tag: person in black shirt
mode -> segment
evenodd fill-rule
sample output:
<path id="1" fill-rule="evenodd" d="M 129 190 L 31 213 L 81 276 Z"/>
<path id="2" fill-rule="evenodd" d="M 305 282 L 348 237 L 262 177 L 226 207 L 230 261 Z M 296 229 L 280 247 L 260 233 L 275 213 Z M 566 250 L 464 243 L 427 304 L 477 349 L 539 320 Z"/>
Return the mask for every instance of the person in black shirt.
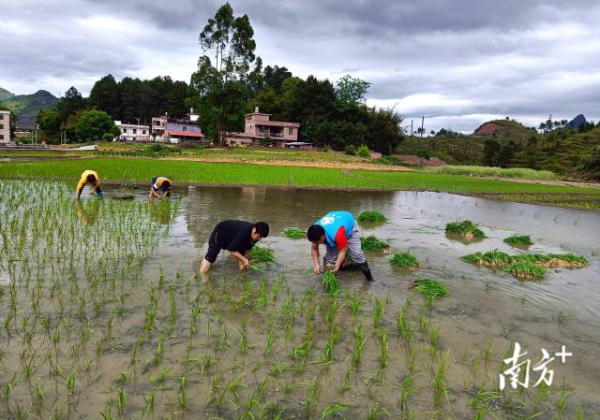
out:
<path id="1" fill-rule="evenodd" d="M 264 222 L 251 223 L 239 220 L 226 220 L 217 224 L 210 235 L 208 251 L 200 267 L 200 273 L 204 274 L 208 272 L 215 261 L 220 251 L 224 249 L 229 251 L 233 257 L 239 261 L 240 269 L 247 269 L 251 266 L 246 255 L 258 240 L 268 237 L 269 231 L 269 225 Z"/>

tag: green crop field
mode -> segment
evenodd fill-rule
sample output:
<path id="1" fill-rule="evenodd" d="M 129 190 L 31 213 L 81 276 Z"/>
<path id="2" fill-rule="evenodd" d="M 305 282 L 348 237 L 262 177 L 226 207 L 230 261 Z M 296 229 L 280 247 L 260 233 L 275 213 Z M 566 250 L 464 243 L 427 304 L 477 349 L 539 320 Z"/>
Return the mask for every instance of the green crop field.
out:
<path id="1" fill-rule="evenodd" d="M 98 171 L 102 180 L 112 180 L 133 179 L 137 181 L 149 180 L 158 175 L 166 176 L 180 183 L 263 185 L 299 187 L 346 188 L 434 191 L 479 195 L 492 195 L 496 198 L 508 197 L 512 201 L 536 202 L 536 196 L 543 196 L 545 203 L 569 206 L 569 200 L 564 198 L 572 195 L 577 207 L 590 208 L 600 208 L 600 189 L 511 182 L 452 175 L 409 172 L 396 172 L 350 171 L 346 170 L 241 164 L 196 162 L 186 161 L 160 161 L 153 159 L 111 158 L 96 158 L 92 159 L 63 161 L 6 163 L 0 164 L 0 178 L 35 178 L 76 180 L 85 169 L 93 169 Z M 547 197 L 555 197 L 554 201 Z"/>

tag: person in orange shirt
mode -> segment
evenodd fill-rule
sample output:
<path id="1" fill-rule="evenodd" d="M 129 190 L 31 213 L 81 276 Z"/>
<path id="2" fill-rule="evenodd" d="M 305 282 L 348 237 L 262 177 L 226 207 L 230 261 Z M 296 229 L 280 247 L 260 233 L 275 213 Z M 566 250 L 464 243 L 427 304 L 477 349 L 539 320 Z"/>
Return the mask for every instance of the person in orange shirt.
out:
<path id="1" fill-rule="evenodd" d="M 161 199 L 164 198 L 170 198 L 170 193 L 172 186 L 171 180 L 165 177 L 157 177 L 152 179 L 151 189 L 149 196 L 149 200 L 152 201 L 154 197 Z M 162 190 L 162 195 L 158 192 Z"/>
<path id="2" fill-rule="evenodd" d="M 92 170 L 85 170 L 82 174 L 78 183 L 75 196 L 76 200 L 79 200 L 81 195 L 82 191 L 86 184 L 89 184 L 92 189 L 91 194 L 96 194 L 97 197 L 101 199 L 104 198 L 102 191 L 100 188 L 100 180 L 97 172 Z"/>

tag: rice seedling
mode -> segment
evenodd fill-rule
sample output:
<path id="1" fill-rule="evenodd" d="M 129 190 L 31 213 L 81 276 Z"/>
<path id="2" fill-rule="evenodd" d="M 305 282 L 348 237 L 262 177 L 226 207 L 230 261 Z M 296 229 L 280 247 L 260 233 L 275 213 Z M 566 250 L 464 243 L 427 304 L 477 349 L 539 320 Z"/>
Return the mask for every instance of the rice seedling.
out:
<path id="1" fill-rule="evenodd" d="M 408 298 L 405 304 L 401 308 L 398 314 L 397 321 L 397 328 L 399 335 L 407 341 L 410 341 L 413 335 L 414 330 L 411 321 L 406 318 L 406 314 L 408 310 L 412 304 L 412 300 Z"/>
<path id="2" fill-rule="evenodd" d="M 511 256 L 503 252 L 497 250 L 494 250 L 484 253 L 479 252 L 477 253 L 466 255 L 460 258 L 463 261 L 469 263 L 494 267 L 501 267 L 511 262 Z"/>
<path id="3" fill-rule="evenodd" d="M 345 404 L 335 403 L 331 403 L 333 404 L 328 404 L 324 409 L 319 418 L 319 420 L 325 420 L 330 418 L 333 416 L 338 415 L 348 409 L 349 406 Z"/>
<path id="4" fill-rule="evenodd" d="M 373 325 L 375 329 L 379 328 L 380 327 L 383 316 L 383 311 L 384 313 L 383 305 L 382 301 L 378 299 L 375 299 L 374 305 L 373 320 Z"/>
<path id="5" fill-rule="evenodd" d="M 353 317 L 357 317 L 360 313 L 363 303 L 363 296 L 355 290 L 352 294 L 348 293 L 346 295 L 345 306 L 349 307 L 353 316 Z"/>
<path id="6" fill-rule="evenodd" d="M 375 420 L 383 415 L 389 417 L 390 414 L 389 414 L 388 410 L 383 407 L 381 407 L 379 403 L 375 402 L 374 406 L 371 409 L 367 417 L 368 420 Z"/>
<path id="7" fill-rule="evenodd" d="M 557 324 L 559 328 L 562 328 L 568 325 L 572 320 L 572 316 L 571 316 L 567 313 L 566 312 L 561 310 L 554 315 L 553 314 L 553 319 Z"/>
<path id="8" fill-rule="evenodd" d="M 366 339 L 364 335 L 364 325 L 362 321 L 355 331 L 355 343 L 353 352 L 351 356 L 351 359 L 353 366 L 359 365 L 362 357 L 362 353 Z"/>
<path id="9" fill-rule="evenodd" d="M 435 364 L 435 369 L 433 381 L 434 389 L 434 404 L 437 408 L 441 403 L 443 397 L 445 397 L 448 402 L 449 400 L 449 393 L 446 384 L 445 380 L 445 376 L 448 370 L 447 359 L 449 355 L 449 351 L 448 351 L 438 359 Z"/>
<path id="10" fill-rule="evenodd" d="M 510 255 L 497 250 L 493 250 L 485 253 L 480 252 L 463 256 L 461 260 L 468 263 L 493 267 L 505 267 L 512 264 L 522 263 L 533 264 L 548 268 L 560 267 L 569 268 L 578 268 L 586 266 L 589 262 L 585 257 L 569 254 L 528 254 Z"/>
<path id="11" fill-rule="evenodd" d="M 407 403 L 409 398 L 417 391 L 417 387 L 415 385 L 415 374 L 410 373 L 405 375 L 400 386 L 401 390 L 400 401 L 400 406 L 403 411 L 405 411 L 407 407 Z"/>
<path id="12" fill-rule="evenodd" d="M 361 237 L 360 240 L 361 245 L 361 249 L 366 252 L 380 252 L 386 255 L 390 253 L 390 246 L 386 243 L 372 235 L 367 237 Z"/>
<path id="13" fill-rule="evenodd" d="M 295 228 L 288 228 L 284 230 L 284 235 L 286 238 L 298 240 L 296 239 L 304 239 L 306 236 L 306 232 L 302 230 Z"/>
<path id="14" fill-rule="evenodd" d="M 481 239 L 485 238 L 485 234 L 479 228 L 479 227 L 469 220 L 466 220 L 461 222 L 452 222 L 447 224 L 445 229 L 446 233 L 450 234 L 457 235 L 464 237 L 468 239 Z"/>
<path id="15" fill-rule="evenodd" d="M 387 222 L 387 218 L 380 212 L 377 210 L 367 210 L 360 213 L 357 218 L 359 222 L 384 223 Z"/>
<path id="16" fill-rule="evenodd" d="M 397 267 L 401 267 L 416 268 L 420 267 L 420 263 L 418 259 L 413 255 L 409 252 L 405 252 L 403 253 L 395 253 L 391 260 L 390 259 L 390 264 Z"/>
<path id="17" fill-rule="evenodd" d="M 329 270 L 325 270 L 323 274 L 323 285 L 326 292 L 333 296 L 337 295 L 340 290 L 340 282 L 337 276 Z"/>
<path id="18" fill-rule="evenodd" d="M 125 408 L 127 401 L 127 395 L 123 388 L 118 388 L 117 390 L 116 405 L 118 411 L 121 416 L 123 416 Z"/>
<path id="19" fill-rule="evenodd" d="M 389 354 L 388 333 L 386 331 L 382 331 L 380 335 L 380 350 L 381 352 L 379 358 L 379 363 L 380 369 L 384 369 L 386 368 L 388 364 Z"/>
<path id="20" fill-rule="evenodd" d="M 533 243 L 530 236 L 528 235 L 516 235 L 516 234 L 504 239 L 504 242 L 512 246 L 517 247 L 521 247 L 526 248 L 532 245 L 533 245 Z"/>
<path id="21" fill-rule="evenodd" d="M 534 263 L 528 262 L 522 262 L 518 263 L 514 263 L 504 267 L 505 271 L 510 274 L 517 278 L 527 280 L 540 280 L 544 278 L 546 274 L 546 270 L 542 267 Z"/>
<path id="22" fill-rule="evenodd" d="M 412 288 L 417 292 L 425 296 L 428 301 L 431 302 L 438 296 L 443 297 L 449 295 L 449 289 L 445 285 L 445 284 L 439 281 L 427 278 L 418 278 L 413 281 Z"/>

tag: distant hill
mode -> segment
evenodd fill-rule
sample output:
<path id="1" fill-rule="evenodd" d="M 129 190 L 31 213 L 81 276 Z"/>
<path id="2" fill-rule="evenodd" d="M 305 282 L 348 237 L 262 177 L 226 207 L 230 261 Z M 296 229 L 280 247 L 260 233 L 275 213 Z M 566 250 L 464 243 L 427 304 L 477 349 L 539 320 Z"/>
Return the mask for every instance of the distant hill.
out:
<path id="1" fill-rule="evenodd" d="M 577 129 L 583 124 L 585 124 L 587 121 L 584 115 L 583 114 L 579 114 L 572 120 L 567 124 L 566 128 Z"/>
<path id="2" fill-rule="evenodd" d="M 16 95 L 0 87 L 0 104 L 6 107 L 18 115 L 24 114 L 35 115 L 41 110 L 52 108 L 57 104 L 58 100 L 54 95 L 44 90 L 40 90 L 33 94 L 27 95 Z"/>

